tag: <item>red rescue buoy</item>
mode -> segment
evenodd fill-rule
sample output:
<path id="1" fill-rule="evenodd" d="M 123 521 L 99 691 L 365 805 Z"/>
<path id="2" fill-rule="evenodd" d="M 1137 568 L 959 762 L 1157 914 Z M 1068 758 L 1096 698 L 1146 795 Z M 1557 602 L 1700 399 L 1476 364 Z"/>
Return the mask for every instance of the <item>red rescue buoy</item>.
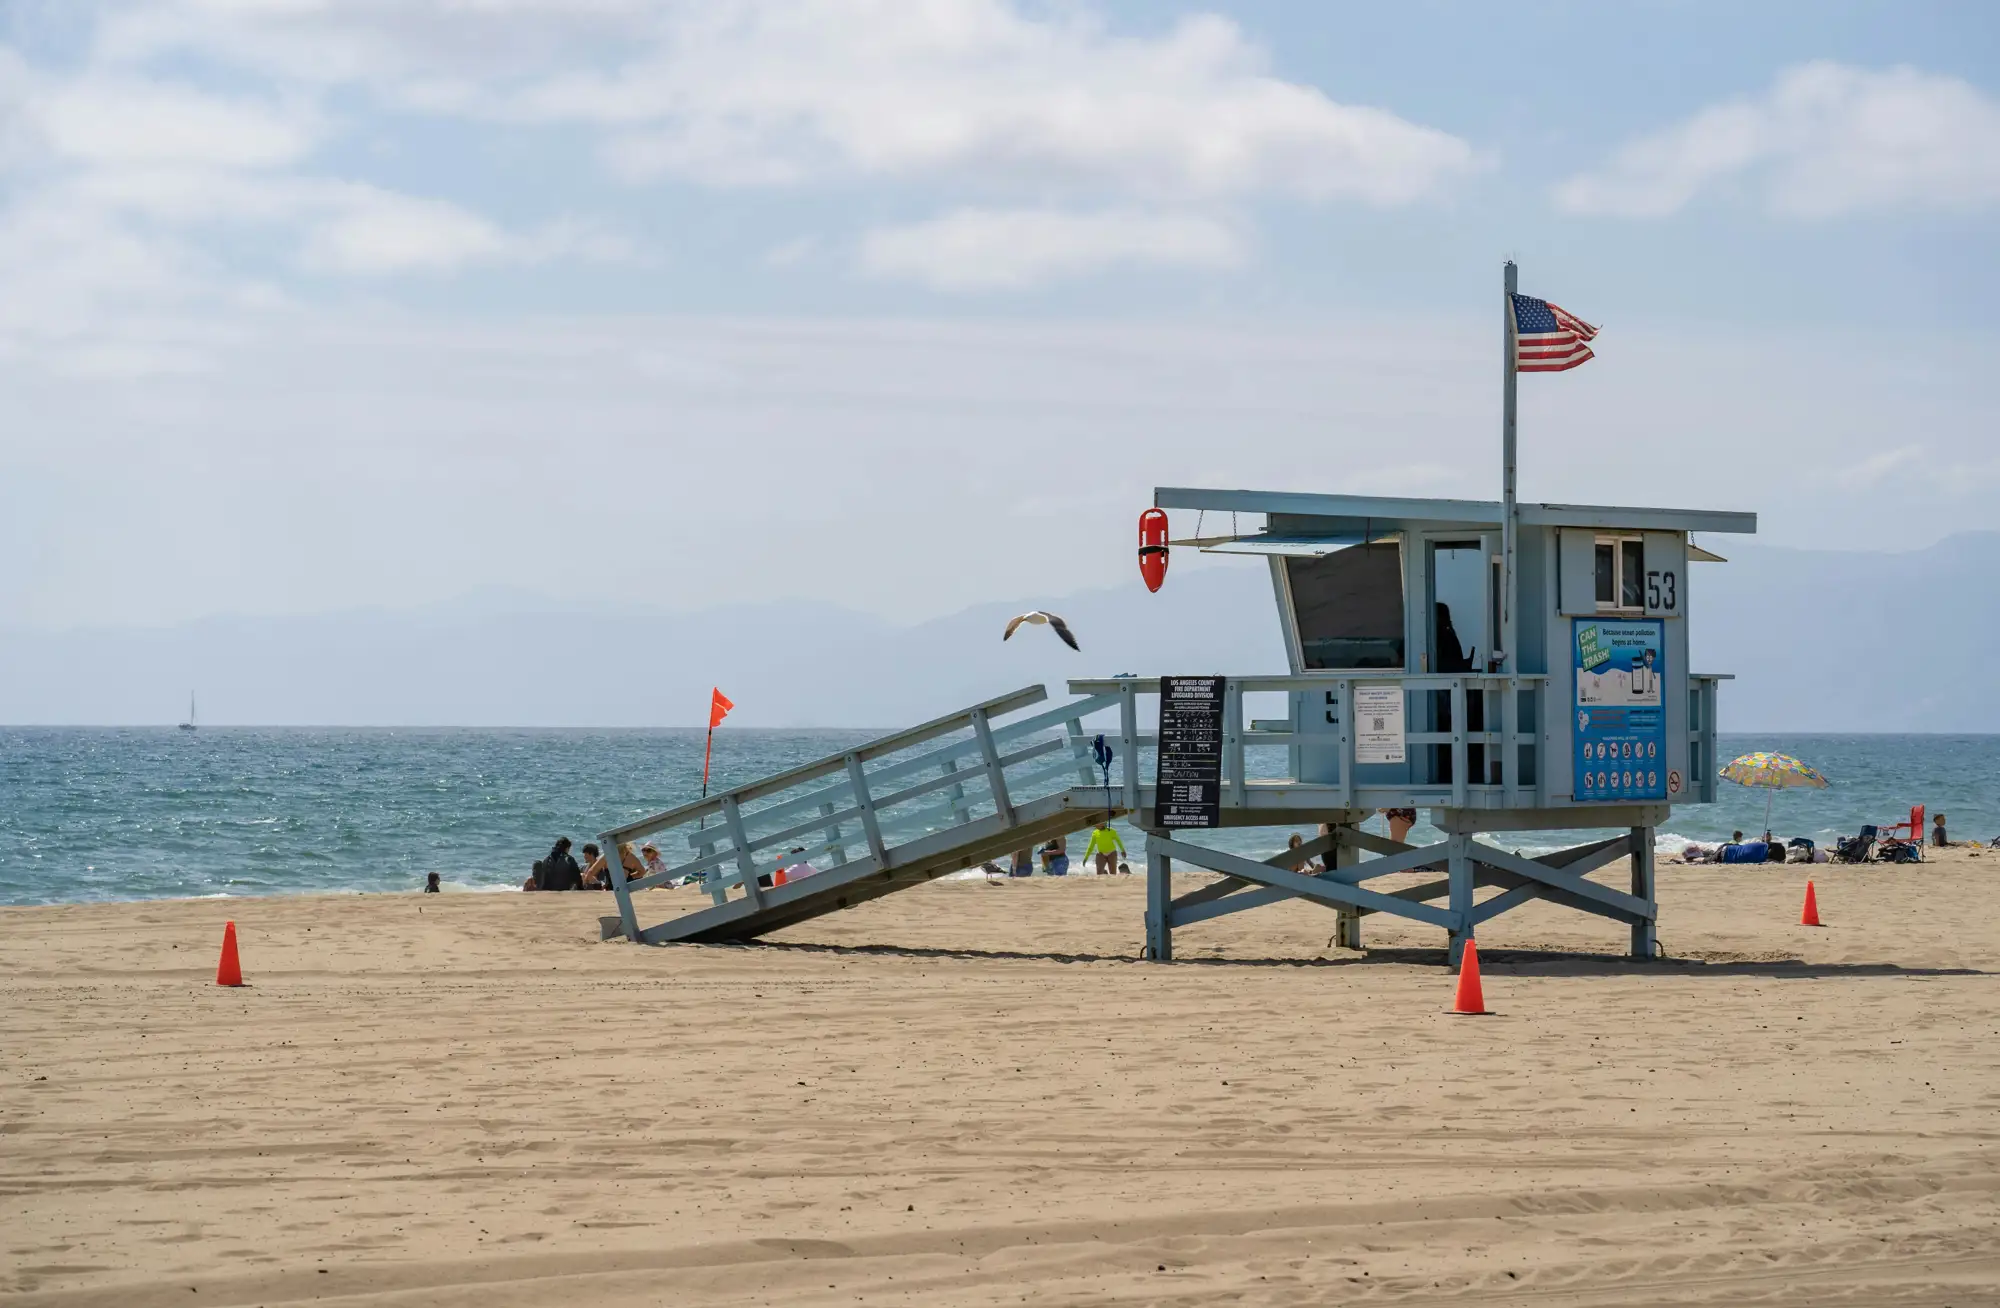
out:
<path id="1" fill-rule="evenodd" d="M 1150 592 L 1157 592 L 1163 583 L 1168 568 L 1168 518 L 1164 510 L 1155 507 L 1147 510 L 1140 516 L 1138 559 L 1142 577 Z"/>

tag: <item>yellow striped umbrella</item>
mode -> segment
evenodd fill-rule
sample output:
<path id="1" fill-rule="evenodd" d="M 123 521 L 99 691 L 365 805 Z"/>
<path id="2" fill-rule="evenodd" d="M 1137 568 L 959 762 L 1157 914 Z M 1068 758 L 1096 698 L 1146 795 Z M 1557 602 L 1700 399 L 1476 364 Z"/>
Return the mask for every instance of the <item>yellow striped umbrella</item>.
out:
<path id="1" fill-rule="evenodd" d="M 1721 769 L 1719 776 L 1745 786 L 1766 788 L 1772 791 L 1782 788 L 1827 788 L 1829 779 L 1815 769 L 1791 756 L 1780 753 L 1760 751 L 1740 756 Z M 1772 796 L 1767 796 L 1765 828 L 1768 832 Z"/>

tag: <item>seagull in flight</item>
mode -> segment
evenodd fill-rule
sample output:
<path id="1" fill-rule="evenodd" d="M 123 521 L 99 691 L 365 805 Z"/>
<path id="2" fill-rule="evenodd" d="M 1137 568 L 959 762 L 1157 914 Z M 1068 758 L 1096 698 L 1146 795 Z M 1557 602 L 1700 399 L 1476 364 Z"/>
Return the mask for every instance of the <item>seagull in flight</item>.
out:
<path id="1" fill-rule="evenodd" d="M 1080 650 L 1080 646 L 1063 618 L 1058 615 L 1042 610 L 1035 610 L 1015 616 L 1008 622 L 1002 641 L 1011 638 L 1017 628 L 1024 624 L 1047 625 L 1053 628 L 1056 635 L 1073 650 Z"/>

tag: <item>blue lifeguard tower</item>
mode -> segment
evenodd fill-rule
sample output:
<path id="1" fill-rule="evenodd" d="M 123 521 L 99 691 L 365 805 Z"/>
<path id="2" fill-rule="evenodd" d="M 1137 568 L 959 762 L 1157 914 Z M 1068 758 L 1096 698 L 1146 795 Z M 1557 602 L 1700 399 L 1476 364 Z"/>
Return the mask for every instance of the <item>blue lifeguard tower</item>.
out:
<path id="1" fill-rule="evenodd" d="M 1754 514 L 1567 504 L 1517 505 L 1518 607 L 1507 621 L 1503 502 L 1380 498 L 1242 490 L 1160 488 L 1154 502 L 1166 510 L 1263 515 L 1259 530 L 1176 544 L 1265 557 L 1291 669 L 1281 674 L 1071 680 L 1072 701 L 1046 709 L 1047 690 L 1033 686 L 854 749 L 606 832 L 605 846 L 670 832 L 683 835 L 690 855 L 667 875 L 618 886 L 615 930 L 641 942 L 742 940 L 968 868 L 1111 817 L 1127 817 L 1147 833 L 1146 956 L 1170 960 L 1174 928 L 1292 898 L 1334 909 L 1339 944 L 1361 948 L 1361 918 L 1380 911 L 1443 929 L 1454 955 L 1479 924 L 1535 898 L 1628 923 L 1634 956 L 1654 954 L 1653 835 L 1675 804 L 1713 800 L 1718 676 L 1688 667 L 1689 563 L 1705 557 L 1691 534 L 1755 532 Z M 1159 696 L 1197 682 L 1193 735 L 1212 708 L 1212 749 L 1194 740 L 1195 772 L 1212 757 L 1214 781 L 1162 786 Z M 1261 862 L 1187 840 L 1185 825 L 1292 828 L 1320 824 L 1318 838 Z M 660 924 L 641 926 L 635 890 L 700 872 L 711 903 Z M 1614 834 L 1536 858 L 1517 857 L 1478 835 L 1612 827 Z M 1379 809 L 1427 809 L 1444 841 L 1415 847 L 1360 829 Z M 1174 899 L 1168 870 L 1175 861 L 1223 877 Z M 1108 777 L 1092 761 L 1093 719 L 1114 712 Z M 1289 706 L 1284 718 L 1245 720 L 1244 697 L 1277 695 Z M 1440 874 L 1420 884 L 1383 892 L 1366 883 L 1416 870 Z M 816 874 L 775 885 L 778 867 L 809 861 Z M 1588 876 L 1619 861 L 1630 871 L 1623 887 Z M 1288 870 L 1312 857 L 1326 864 L 1316 876 Z M 1191 716 L 1168 709 L 1170 733 Z"/>
<path id="2" fill-rule="evenodd" d="M 1754 533 L 1754 513 L 1517 502 L 1514 492 L 1515 371 L 1556 370 L 1540 340 L 1529 349 L 1509 264 L 1501 501 L 1383 498 L 1284 491 L 1158 488 L 1155 508 L 1196 513 L 1197 533 L 1175 546 L 1266 557 L 1290 670 L 1241 676 L 1224 669 L 1188 669 L 1189 677 L 1072 679 L 1069 701 L 1049 708 L 1044 687 L 1027 687 L 857 748 L 604 832 L 606 848 L 644 836 L 679 835 L 688 855 L 668 872 L 615 886 L 619 914 L 605 928 L 639 942 L 746 940 L 1123 816 L 1146 832 L 1146 957 L 1171 960 L 1174 929 L 1288 899 L 1333 909 L 1338 943 L 1360 949 L 1362 917 L 1383 912 L 1442 929 L 1453 961 L 1482 922 L 1537 899 L 1626 923 L 1634 957 L 1655 954 L 1654 834 L 1676 803 L 1713 801 L 1718 676 L 1689 668 L 1690 563 L 1708 557 L 1694 533 Z M 1317 824 L 1317 838 L 1260 861 L 1194 843 L 1187 829 Z M 652 926 L 640 923 L 638 890 L 699 873 L 710 902 Z M 1378 810 L 1427 809 L 1443 841 L 1418 847 L 1361 829 Z M 1532 859 L 1505 851 L 1481 835 L 1584 829 L 1611 834 Z M 1222 877 L 1175 898 L 1170 873 L 1175 861 Z M 1262 518 L 1250 532 L 1201 537 L 1208 514 Z M 1245 720 L 1245 696 L 1282 697 L 1284 717 Z M 1401 872 L 1436 875 L 1389 891 L 1367 884 Z M 1590 876 L 1622 861 L 1629 875 L 1622 886 Z M 779 868 L 810 862 L 813 874 L 779 882 Z M 1590 356 L 1574 338 L 1564 368 Z"/>

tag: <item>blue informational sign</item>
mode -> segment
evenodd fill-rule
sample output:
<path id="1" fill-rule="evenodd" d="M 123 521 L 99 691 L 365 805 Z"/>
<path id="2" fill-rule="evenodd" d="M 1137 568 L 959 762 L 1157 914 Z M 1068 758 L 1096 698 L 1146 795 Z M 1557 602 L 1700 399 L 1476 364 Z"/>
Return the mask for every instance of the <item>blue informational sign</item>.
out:
<path id="1" fill-rule="evenodd" d="M 1663 687 L 1666 679 L 1664 625 L 1660 619 L 1574 619 L 1575 694 L 1573 746 L 1574 797 L 1577 802 L 1623 802 L 1667 799 L 1668 783 Z"/>

